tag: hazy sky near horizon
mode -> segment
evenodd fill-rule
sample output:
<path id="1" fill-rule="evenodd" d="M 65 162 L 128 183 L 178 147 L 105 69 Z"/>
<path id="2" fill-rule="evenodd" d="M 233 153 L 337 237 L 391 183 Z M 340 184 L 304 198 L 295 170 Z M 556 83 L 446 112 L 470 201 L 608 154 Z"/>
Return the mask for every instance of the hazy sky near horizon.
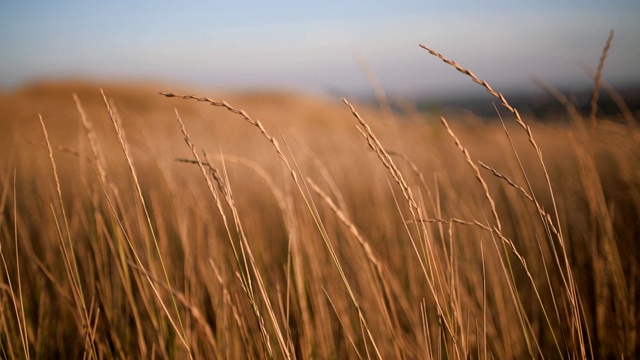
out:
<path id="1" fill-rule="evenodd" d="M 359 93 L 371 91 L 362 63 L 366 62 L 387 92 L 395 94 L 430 93 L 475 88 L 467 79 L 417 46 L 424 43 L 467 67 L 497 88 L 530 87 L 532 75 L 557 86 L 576 86 L 590 81 L 582 66 L 596 67 L 610 29 L 616 32 L 604 72 L 605 78 L 615 84 L 640 81 L 640 0 L 503 1 L 335 1 L 313 2 L 283 1 L 260 2 L 182 1 L 1 1 L 0 7 L 0 89 L 9 90 L 42 79 L 88 78 L 99 81 L 156 81 L 216 89 L 273 88 L 322 92 Z"/>

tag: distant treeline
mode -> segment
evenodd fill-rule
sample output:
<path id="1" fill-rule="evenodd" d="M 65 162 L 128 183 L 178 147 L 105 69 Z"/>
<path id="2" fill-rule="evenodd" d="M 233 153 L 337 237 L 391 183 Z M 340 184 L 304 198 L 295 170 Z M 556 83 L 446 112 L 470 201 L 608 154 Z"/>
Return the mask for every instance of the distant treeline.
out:
<path id="1" fill-rule="evenodd" d="M 474 96 L 460 95 L 447 98 L 418 98 L 414 103 L 416 108 L 421 111 L 467 110 L 481 117 L 495 117 L 495 111 L 491 98 L 487 96 Z M 519 109 L 520 113 L 525 113 L 540 119 L 550 119 L 560 115 L 566 114 L 566 109 L 553 95 L 541 91 L 536 93 L 526 92 L 509 92 L 510 103 Z M 560 90 L 576 107 L 582 114 L 589 114 L 593 90 L 585 88 L 581 90 Z M 640 111 L 640 85 L 616 88 L 616 92 L 633 114 L 637 115 Z M 622 113 L 621 109 L 608 91 L 601 89 L 599 94 L 598 105 L 598 115 L 615 118 Z M 402 110 L 400 106 L 394 105 L 395 109 Z"/>

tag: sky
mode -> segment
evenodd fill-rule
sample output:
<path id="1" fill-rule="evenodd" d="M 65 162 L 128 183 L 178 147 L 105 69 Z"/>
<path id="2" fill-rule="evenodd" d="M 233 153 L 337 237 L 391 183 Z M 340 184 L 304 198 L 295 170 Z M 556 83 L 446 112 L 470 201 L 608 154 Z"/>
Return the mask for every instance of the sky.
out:
<path id="1" fill-rule="evenodd" d="M 273 1 L 267 2 L 233 1 L 30 1 L 0 1 L 0 90 L 9 91 L 45 79 L 89 79 L 100 82 L 150 81 L 212 89 L 273 89 L 326 93 L 359 94 L 371 92 L 369 69 L 386 92 L 396 96 L 476 90 L 469 80 L 420 48 L 419 44 L 427 45 L 471 70 L 496 88 L 532 88 L 532 76 L 560 87 L 582 86 L 591 82 L 584 67 L 596 68 L 610 29 L 616 30 L 603 75 L 612 84 L 640 83 L 640 0 L 437 1 Z"/>

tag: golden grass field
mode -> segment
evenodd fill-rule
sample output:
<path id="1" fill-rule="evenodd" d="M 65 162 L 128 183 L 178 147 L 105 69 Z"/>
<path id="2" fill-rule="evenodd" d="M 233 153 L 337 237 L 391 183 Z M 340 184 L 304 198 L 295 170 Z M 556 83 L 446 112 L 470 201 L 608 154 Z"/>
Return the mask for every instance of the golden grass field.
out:
<path id="1" fill-rule="evenodd" d="M 333 359 L 354 358 L 553 358 L 635 358 L 640 357 L 638 291 L 640 276 L 640 133 L 632 113 L 620 118 L 579 113 L 567 103 L 567 117 L 544 122 L 517 113 L 500 93 L 492 93 L 504 123 L 462 115 L 451 118 L 415 111 L 392 113 L 383 101 L 379 107 L 287 93 L 207 93 L 199 100 L 158 94 L 180 90 L 157 84 L 138 85 L 51 82 L 33 85 L 0 97 L 0 253 L 1 257 L 0 358 L 305 358 Z M 478 91 L 494 90 L 471 73 L 463 74 Z M 465 73 L 461 66 L 429 50 L 449 64 L 433 64 Z"/>

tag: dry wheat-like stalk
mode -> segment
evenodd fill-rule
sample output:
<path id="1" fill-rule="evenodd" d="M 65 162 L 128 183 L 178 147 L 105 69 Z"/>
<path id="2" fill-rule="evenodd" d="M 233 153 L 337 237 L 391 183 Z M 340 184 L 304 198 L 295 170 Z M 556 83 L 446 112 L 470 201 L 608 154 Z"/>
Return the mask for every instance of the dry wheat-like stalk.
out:
<path id="1" fill-rule="evenodd" d="M 421 211 L 412 193 L 410 188 L 404 179 L 402 174 L 397 167 L 388 152 L 384 148 L 373 132 L 368 124 L 364 121 L 360 115 L 346 98 L 342 98 L 342 100 L 349 108 L 352 114 L 359 122 L 363 129 L 358 128 L 358 129 L 367 141 L 371 149 L 374 150 L 383 164 L 389 171 L 400 187 L 403 194 L 410 206 L 410 210 L 414 218 L 421 218 Z"/>
<path id="2" fill-rule="evenodd" d="M 161 93 L 159 94 L 169 98 L 176 97 L 187 100 L 194 100 L 207 103 L 213 106 L 222 107 L 231 112 L 240 116 L 251 125 L 257 127 L 263 137 L 264 137 L 271 143 L 280 159 L 285 165 L 293 179 L 311 215 L 335 266 L 339 273 L 342 281 L 346 288 L 350 298 L 358 313 L 358 317 L 361 325 L 364 329 L 370 341 L 374 348 L 376 355 L 380 358 L 379 350 L 365 316 L 352 288 L 346 276 L 333 245 L 318 215 L 312 200 L 305 191 L 306 186 L 300 178 L 299 171 L 296 171 L 282 151 L 278 142 L 265 128 L 260 121 L 251 117 L 243 110 L 238 109 L 232 106 L 225 101 L 218 101 L 205 97 L 200 97 L 192 95 L 184 95 L 173 93 Z"/>
<path id="3" fill-rule="evenodd" d="M 114 111 L 113 107 L 107 98 L 103 90 L 101 90 L 102 98 L 108 112 L 113 127 L 115 131 L 120 145 L 126 159 L 128 167 L 134 183 L 137 195 L 142 205 L 147 223 L 167 284 L 171 284 L 166 266 L 163 259 L 147 205 L 145 201 L 135 167 L 129 149 L 125 134 L 119 120 Z M 171 298 L 178 322 L 177 324 L 162 299 L 160 294 L 150 278 L 146 277 L 167 317 L 190 357 L 193 357 L 190 347 L 185 337 L 186 333 L 182 321 L 175 297 L 171 294 Z M 136 256 L 137 264 L 142 268 L 142 261 Z"/>
<path id="4" fill-rule="evenodd" d="M 627 123 L 628 128 L 633 129 L 637 123 L 637 119 L 619 92 L 609 83 L 605 79 L 601 78 L 599 87 L 600 86 L 607 94 L 616 105 L 621 112 L 623 116 Z M 591 77 L 595 79 L 596 75 L 595 71 L 586 65 L 582 65 L 584 71 Z"/>
<path id="5" fill-rule="evenodd" d="M 24 354 L 25 359 L 30 359 L 31 357 L 28 345 L 28 325 L 26 319 L 21 277 L 20 270 L 20 261 L 17 229 L 14 233 L 15 259 L 16 265 L 18 296 L 16 296 L 7 263 L 2 246 L 0 246 L 0 255 L 8 285 L 8 290 L 5 284 L 1 284 L 4 290 L 8 292 L 12 302 L 20 335 L 20 339 Z M 10 187 L 6 186 L 0 198 L 0 214 L 4 211 Z M 14 196 L 14 200 L 13 213 L 16 214 L 17 201 L 15 200 L 16 188 L 16 171 L 14 168 L 13 177 L 13 181 L 12 188 Z M 0 227 L 2 227 L 4 216 L 0 220 Z M 17 216 L 14 221 L 14 228 L 18 228 L 15 223 L 17 220 Z M 7 179 L 10 175 L 10 172 L 7 172 Z M 4 180 L 6 184 L 8 179 Z"/>
<path id="6" fill-rule="evenodd" d="M 595 128 L 596 124 L 596 118 L 598 107 L 598 102 L 600 86 L 601 79 L 605 61 L 613 39 L 614 33 L 613 28 L 610 32 L 605 45 L 602 52 L 596 72 L 594 79 L 594 84 L 591 102 L 591 110 L 590 114 L 591 130 L 593 132 Z"/>
<path id="7" fill-rule="evenodd" d="M 424 45 L 418 45 L 422 48 L 449 65 L 454 67 L 459 72 L 468 76 L 476 83 L 484 87 L 487 92 L 500 100 L 501 104 L 514 115 L 516 121 L 526 132 L 529 142 L 536 152 L 538 159 L 543 171 L 553 206 L 556 228 L 558 229 L 556 238 L 560 247 L 562 256 L 563 266 L 558 262 L 558 264 L 567 280 L 567 291 L 571 309 L 571 314 L 572 334 L 577 340 L 581 356 L 586 357 L 587 353 L 586 347 L 589 340 L 585 338 L 583 331 L 586 327 L 586 320 L 584 314 L 581 309 L 579 294 L 575 278 L 569 259 L 568 253 L 562 231 L 559 212 L 555 194 L 551 185 L 551 181 L 547 167 L 543 159 L 542 152 L 540 148 L 535 140 L 530 126 L 523 121 L 521 116 L 515 107 L 511 106 L 502 94 L 496 91 L 485 81 L 480 79 L 472 72 L 434 50 Z M 547 222 L 549 218 L 541 217 L 543 224 Z M 531 188 L 530 192 L 535 199 L 535 197 Z"/>
<path id="8" fill-rule="evenodd" d="M 467 149 L 463 146 L 458 138 L 452 130 L 444 117 L 440 117 L 441 122 L 451 137 L 453 138 L 455 143 L 459 150 L 464 154 L 465 160 L 473 170 L 476 178 L 480 183 L 484 191 L 485 198 L 486 198 L 490 205 L 493 216 L 499 231 L 502 231 L 502 227 L 496 208 L 495 202 L 489 191 L 488 186 L 481 174 L 478 167 L 472 159 Z"/>
<path id="9" fill-rule="evenodd" d="M 60 249 L 63 255 L 63 260 L 68 278 L 71 283 L 71 288 L 75 304 L 82 319 L 82 326 L 86 332 L 85 337 L 85 343 L 90 346 L 93 357 L 97 359 L 97 352 L 95 342 L 95 334 L 91 325 L 93 321 L 87 307 L 85 296 L 81 281 L 74 245 L 63 198 L 57 166 L 53 156 L 53 150 L 49 139 L 49 135 L 42 116 L 38 114 L 39 119 L 43 132 L 47 146 L 49 159 L 52 167 L 58 200 L 58 204 L 63 218 L 64 224 L 65 234 L 62 233 L 53 204 L 51 204 L 51 209 L 56 223 Z"/>
<path id="10" fill-rule="evenodd" d="M 425 223 L 417 220 L 423 218 L 422 209 L 418 204 L 402 174 L 389 154 L 382 145 L 370 127 L 364 120 L 349 101 L 344 98 L 342 100 L 349 108 L 352 114 L 358 121 L 361 127 L 356 128 L 366 140 L 369 147 L 373 150 L 399 186 L 405 199 L 409 203 L 409 208 L 413 221 L 409 222 L 405 221 L 405 225 L 409 223 L 413 223 L 422 225 L 418 232 L 420 239 L 420 244 L 423 250 L 424 258 L 421 255 L 415 240 L 407 227 L 407 232 L 409 236 L 411 244 L 416 254 L 422 270 L 435 303 L 443 327 L 451 338 L 456 347 L 460 343 L 456 340 L 451 319 L 445 316 L 447 307 L 443 304 L 447 301 L 439 298 L 439 294 L 437 289 L 439 282 L 429 276 L 428 268 L 436 278 L 440 280 L 439 268 L 436 264 L 436 257 L 435 252 L 431 243 L 428 239 L 427 231 L 424 225 Z"/>
<path id="11" fill-rule="evenodd" d="M 204 177 L 210 192 L 214 199 L 218 211 L 222 217 L 228 240 L 231 246 L 238 269 L 240 270 L 239 275 L 242 287 L 246 295 L 259 326 L 262 342 L 265 350 L 269 358 L 273 358 L 273 352 L 265 322 L 260 310 L 256 302 L 251 277 L 252 272 L 258 281 L 261 292 L 269 309 L 269 313 L 273 314 L 269 300 L 264 292 L 261 278 L 252 255 L 251 250 L 241 230 L 241 227 L 229 188 L 220 176 L 217 170 L 212 165 L 205 155 L 205 161 L 201 161 L 196 149 L 176 108 L 175 112 L 176 120 L 180 126 L 186 144 L 191 150 L 195 160 Z M 207 174 L 212 174 L 220 192 L 222 193 L 225 200 L 232 210 L 233 214 L 233 219 L 241 239 L 240 249 L 239 251 L 234 243 L 232 233 L 218 193 L 214 188 L 211 179 Z M 272 317 L 273 322 L 281 349 L 285 358 L 290 358 L 288 351 L 283 339 L 276 320 Z M 247 253 L 249 256 L 251 268 L 247 262 Z M 205 163 L 209 170 L 208 172 L 205 168 Z"/>

